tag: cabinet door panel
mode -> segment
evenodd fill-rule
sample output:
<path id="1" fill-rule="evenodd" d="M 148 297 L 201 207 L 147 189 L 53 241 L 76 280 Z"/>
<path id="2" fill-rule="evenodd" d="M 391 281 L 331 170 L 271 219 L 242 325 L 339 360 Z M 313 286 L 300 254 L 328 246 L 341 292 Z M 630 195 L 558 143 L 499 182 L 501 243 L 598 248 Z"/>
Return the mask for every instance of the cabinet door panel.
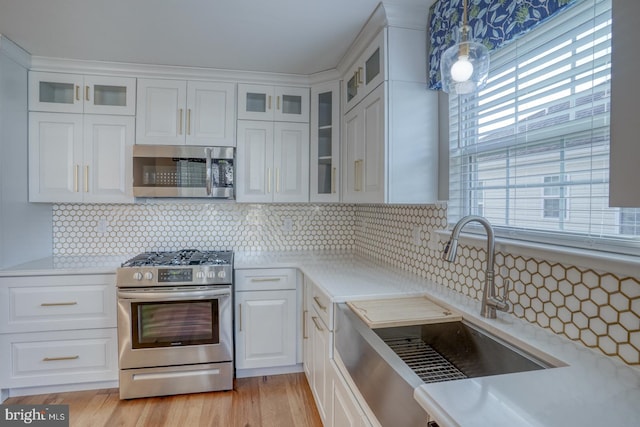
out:
<path id="1" fill-rule="evenodd" d="M 236 367 L 240 369 L 294 365 L 296 361 L 296 290 L 288 291 L 262 291 L 240 292 L 236 293 L 237 303 L 237 311 L 239 318 L 237 322 Z"/>
<path id="2" fill-rule="evenodd" d="M 274 150 L 275 185 L 274 201 L 281 202 L 303 202 L 308 201 L 309 181 L 309 129 L 307 124 L 275 123 Z"/>
<path id="3" fill-rule="evenodd" d="M 302 122 L 309 123 L 309 111 L 310 107 L 309 100 L 309 89 L 305 88 L 287 87 L 276 87 L 274 90 L 275 101 L 274 120 L 279 121 Z"/>
<path id="4" fill-rule="evenodd" d="M 364 160 L 364 124 L 362 111 L 358 108 L 355 108 L 345 115 L 344 122 L 344 151 L 343 178 L 344 187 L 343 194 L 343 198 L 345 202 L 358 202 L 362 200 L 362 181 L 363 181 L 361 164 Z"/>
<path id="5" fill-rule="evenodd" d="M 83 113 L 83 100 L 81 91 L 83 87 L 83 76 L 74 74 L 62 73 L 29 72 L 29 110 L 34 111 L 69 113 Z"/>
<path id="6" fill-rule="evenodd" d="M 311 373 L 313 386 L 313 390 L 316 395 L 316 402 L 318 406 L 318 410 L 323 421 L 326 421 L 330 415 L 331 395 L 331 389 L 332 387 L 330 373 L 330 351 L 329 353 L 330 340 L 329 331 L 315 311 L 311 309 L 311 329 L 310 336 L 312 340 L 313 352 L 313 365 Z"/>
<path id="7" fill-rule="evenodd" d="M 85 76 L 84 81 L 84 113 L 127 115 L 135 115 L 136 103 L 135 104 L 136 78 L 100 76 Z"/>
<path id="8" fill-rule="evenodd" d="M 385 124 L 384 97 L 384 85 L 381 85 L 363 100 L 364 106 L 363 112 L 364 116 L 364 174 L 363 191 L 365 194 L 365 201 L 381 203 L 384 201 L 384 179 L 385 173 L 383 160 L 386 137 L 384 133 L 386 128 Z"/>
<path id="9" fill-rule="evenodd" d="M 235 146 L 235 85 L 231 83 L 203 82 L 188 82 L 187 105 L 186 145 L 221 146 Z"/>
<path id="10" fill-rule="evenodd" d="M 238 119 L 245 120 L 265 120 L 272 121 L 274 118 L 274 105 L 275 101 L 274 96 L 273 87 L 264 85 L 238 84 Z"/>
<path id="11" fill-rule="evenodd" d="M 86 202 L 132 202 L 133 198 L 131 194 L 132 182 L 132 166 L 131 151 L 134 140 L 134 118 L 122 116 L 85 116 L 84 125 L 84 159 L 83 174 L 89 174 L 83 177 Z"/>
<path id="12" fill-rule="evenodd" d="M 238 202 L 267 202 L 272 201 L 272 196 L 273 187 L 272 183 L 274 171 L 272 170 L 273 154 L 273 124 L 267 122 L 245 121 L 238 121 L 237 173 L 238 173 L 236 198 Z"/>
<path id="13" fill-rule="evenodd" d="M 80 167 L 82 148 L 82 116 L 74 114 L 42 113 L 30 113 L 29 118 L 29 200 L 33 202 L 80 202 L 84 196 L 80 190 Z"/>
<path id="14" fill-rule="evenodd" d="M 185 143 L 186 87 L 186 81 L 140 79 L 138 82 L 136 140 L 136 144 L 153 144 L 180 145 Z"/>
<path id="15" fill-rule="evenodd" d="M 310 200 L 316 202 L 339 202 L 340 175 L 338 169 L 340 162 L 340 154 L 339 149 L 340 141 L 339 90 L 339 82 L 334 82 L 312 89 L 311 101 L 310 166 Z"/>

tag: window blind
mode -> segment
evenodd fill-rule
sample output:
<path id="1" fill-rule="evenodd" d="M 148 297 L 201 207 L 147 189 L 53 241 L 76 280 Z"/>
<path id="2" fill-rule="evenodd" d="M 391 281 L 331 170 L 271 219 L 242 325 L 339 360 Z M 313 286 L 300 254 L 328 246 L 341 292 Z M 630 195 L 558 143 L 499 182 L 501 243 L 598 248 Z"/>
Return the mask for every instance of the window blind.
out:
<path id="1" fill-rule="evenodd" d="M 638 225 L 638 209 L 608 208 L 608 174 L 611 47 L 611 0 L 582 0 L 512 43 L 492 53 L 489 81 L 484 89 L 474 95 L 449 98 L 450 182 L 449 221 L 454 222 L 466 214 L 483 215 L 493 224 L 499 235 L 529 240 L 623 252 L 639 252 Z"/>

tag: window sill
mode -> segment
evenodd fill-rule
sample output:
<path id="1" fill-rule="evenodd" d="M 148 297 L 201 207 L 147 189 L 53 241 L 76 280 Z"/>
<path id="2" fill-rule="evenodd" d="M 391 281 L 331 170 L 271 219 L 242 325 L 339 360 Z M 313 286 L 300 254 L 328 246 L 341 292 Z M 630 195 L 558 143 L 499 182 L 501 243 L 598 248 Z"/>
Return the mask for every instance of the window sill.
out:
<path id="1" fill-rule="evenodd" d="M 551 264 L 559 263 L 566 265 L 608 272 L 621 276 L 639 277 L 640 265 L 640 260 L 639 256 L 576 248 L 557 245 L 538 243 L 500 237 L 496 237 L 495 247 L 496 252 L 534 258 L 547 261 Z M 484 234 L 466 233 L 461 233 L 459 240 L 462 244 L 472 245 L 481 249 L 486 249 L 486 238 Z M 437 230 L 436 234 L 440 240 L 446 242 L 451 234 L 451 230 Z"/>

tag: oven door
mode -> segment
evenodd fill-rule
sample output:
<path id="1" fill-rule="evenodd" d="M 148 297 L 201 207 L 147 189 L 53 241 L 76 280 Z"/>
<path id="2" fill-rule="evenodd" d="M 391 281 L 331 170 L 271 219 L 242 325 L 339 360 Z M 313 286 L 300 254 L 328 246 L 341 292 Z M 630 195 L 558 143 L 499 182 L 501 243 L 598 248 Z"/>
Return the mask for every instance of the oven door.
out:
<path id="1" fill-rule="evenodd" d="M 232 361 L 232 333 L 231 286 L 185 286 L 174 288 L 143 288 L 118 290 L 118 319 L 119 359 L 120 369 Z"/>

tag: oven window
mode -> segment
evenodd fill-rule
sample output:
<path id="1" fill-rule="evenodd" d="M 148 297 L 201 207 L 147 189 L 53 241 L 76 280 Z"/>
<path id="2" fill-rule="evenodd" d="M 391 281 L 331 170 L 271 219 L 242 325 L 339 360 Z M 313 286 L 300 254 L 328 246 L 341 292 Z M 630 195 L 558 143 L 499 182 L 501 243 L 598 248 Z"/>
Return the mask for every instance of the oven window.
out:
<path id="1" fill-rule="evenodd" d="M 140 302 L 131 304 L 133 333 L 132 348 L 170 347 L 219 343 L 219 332 L 218 299 L 211 300 L 198 300 L 155 302 Z"/>

